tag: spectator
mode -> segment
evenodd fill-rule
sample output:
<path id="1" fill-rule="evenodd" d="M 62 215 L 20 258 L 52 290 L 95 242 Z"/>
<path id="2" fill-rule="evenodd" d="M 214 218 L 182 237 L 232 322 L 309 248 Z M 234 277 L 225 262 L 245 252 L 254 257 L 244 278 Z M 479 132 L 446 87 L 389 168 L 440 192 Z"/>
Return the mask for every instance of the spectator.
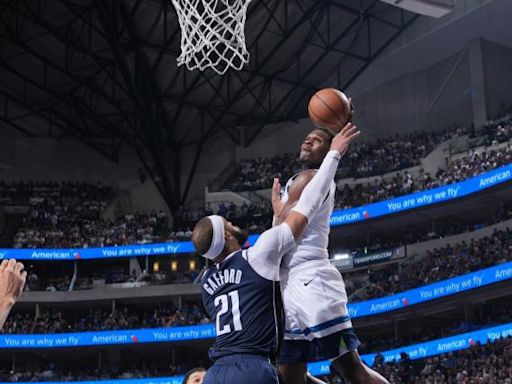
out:
<path id="1" fill-rule="evenodd" d="M 199 368 L 195 368 L 189 371 L 185 376 L 183 382 L 183 384 L 202 384 L 206 371 L 204 368 L 200 367 Z"/>
<path id="2" fill-rule="evenodd" d="M 397 362 L 384 364 L 380 361 L 373 367 L 381 373 L 389 377 L 391 384 L 414 383 L 457 384 L 481 383 L 486 384 L 497 383 L 512 384 L 512 338 L 506 339 L 499 339 L 493 342 L 489 341 L 483 345 L 478 343 L 470 348 L 422 360 L 412 361 L 407 358 Z"/>

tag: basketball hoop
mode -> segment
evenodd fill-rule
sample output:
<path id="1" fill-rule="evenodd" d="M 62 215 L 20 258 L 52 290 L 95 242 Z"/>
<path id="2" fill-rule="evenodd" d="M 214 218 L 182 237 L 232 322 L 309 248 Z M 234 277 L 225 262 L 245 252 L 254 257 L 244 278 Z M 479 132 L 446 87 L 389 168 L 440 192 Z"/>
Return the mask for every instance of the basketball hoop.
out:
<path id="1" fill-rule="evenodd" d="M 246 48 L 244 31 L 248 4 L 252 0 L 171 0 L 177 13 L 181 30 L 181 54 L 177 59 L 178 66 L 185 65 L 190 70 L 198 69 L 202 71 L 209 67 L 222 76 L 230 68 L 240 70 L 249 60 L 249 54 Z"/>

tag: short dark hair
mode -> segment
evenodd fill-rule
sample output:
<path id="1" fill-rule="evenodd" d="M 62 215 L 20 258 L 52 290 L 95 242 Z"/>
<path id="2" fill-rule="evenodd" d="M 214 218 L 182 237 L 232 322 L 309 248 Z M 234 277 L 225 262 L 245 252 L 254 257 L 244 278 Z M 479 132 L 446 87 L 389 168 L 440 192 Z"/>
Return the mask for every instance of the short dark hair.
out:
<path id="1" fill-rule="evenodd" d="M 316 131 L 320 131 L 327 135 L 328 140 L 331 142 L 335 135 L 335 132 L 330 129 L 322 127 L 317 127 L 312 131 L 318 130 Z"/>
<path id="2" fill-rule="evenodd" d="M 206 370 L 206 369 L 202 367 L 198 367 L 196 368 L 191 369 L 193 370 L 188 371 L 184 377 L 182 384 L 187 384 L 187 382 L 189 378 L 193 373 L 198 372 L 205 372 Z"/>
<path id="3" fill-rule="evenodd" d="M 210 248 L 213 237 L 213 227 L 212 223 L 208 217 L 205 217 L 197 222 L 193 230 L 192 237 L 192 242 L 197 252 L 202 255 L 206 253 Z"/>

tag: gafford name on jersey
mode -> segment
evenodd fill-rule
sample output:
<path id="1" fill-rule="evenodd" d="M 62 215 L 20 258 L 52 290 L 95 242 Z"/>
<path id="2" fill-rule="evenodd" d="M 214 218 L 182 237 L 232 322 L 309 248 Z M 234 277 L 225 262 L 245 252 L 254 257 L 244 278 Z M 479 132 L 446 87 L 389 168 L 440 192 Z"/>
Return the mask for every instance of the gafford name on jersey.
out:
<path id="1" fill-rule="evenodd" d="M 215 273 L 211 275 L 208 279 L 203 285 L 204 290 L 209 294 L 213 295 L 215 291 L 224 285 L 229 283 L 234 284 L 240 284 L 242 276 L 242 271 L 237 269 L 227 269 Z"/>

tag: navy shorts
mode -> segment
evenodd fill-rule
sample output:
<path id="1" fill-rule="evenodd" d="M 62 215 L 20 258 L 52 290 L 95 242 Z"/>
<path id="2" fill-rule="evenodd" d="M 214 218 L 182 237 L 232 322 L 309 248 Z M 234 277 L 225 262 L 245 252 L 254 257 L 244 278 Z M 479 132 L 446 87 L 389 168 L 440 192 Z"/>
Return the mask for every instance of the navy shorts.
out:
<path id="1" fill-rule="evenodd" d="M 280 383 L 278 373 L 276 367 L 272 364 L 268 358 L 259 355 L 241 354 L 236 354 L 217 359 L 212 367 L 208 369 L 204 379 L 203 384 L 238 384 L 242 383 L 247 384 L 276 384 Z"/>
<path id="2" fill-rule="evenodd" d="M 329 359 L 333 359 L 355 350 L 359 347 L 361 343 L 352 328 L 346 329 L 321 338 L 316 338 L 311 341 L 305 340 L 284 340 L 281 347 L 279 362 L 281 364 L 289 364 L 311 362 Z"/>

